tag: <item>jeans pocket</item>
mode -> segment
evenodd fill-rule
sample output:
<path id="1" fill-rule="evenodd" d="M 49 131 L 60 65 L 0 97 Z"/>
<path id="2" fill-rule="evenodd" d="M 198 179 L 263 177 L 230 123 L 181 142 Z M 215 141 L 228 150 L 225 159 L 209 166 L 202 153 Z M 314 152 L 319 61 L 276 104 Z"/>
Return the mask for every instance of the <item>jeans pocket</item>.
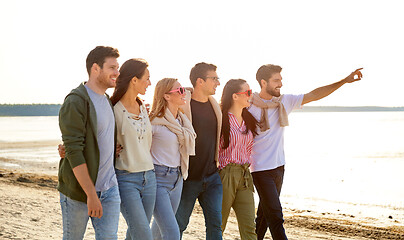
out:
<path id="1" fill-rule="evenodd" d="M 116 199 L 115 200 L 119 198 L 119 202 L 120 200 L 119 192 L 119 188 L 118 186 L 114 186 L 110 188 L 109 189 L 102 192 L 101 192 L 99 197 L 100 201 L 107 198 L 114 199 Z"/>
<path id="2" fill-rule="evenodd" d="M 156 177 L 159 176 L 159 177 L 163 177 L 167 176 L 167 172 L 166 170 L 158 169 L 154 169 L 154 170 Z"/>

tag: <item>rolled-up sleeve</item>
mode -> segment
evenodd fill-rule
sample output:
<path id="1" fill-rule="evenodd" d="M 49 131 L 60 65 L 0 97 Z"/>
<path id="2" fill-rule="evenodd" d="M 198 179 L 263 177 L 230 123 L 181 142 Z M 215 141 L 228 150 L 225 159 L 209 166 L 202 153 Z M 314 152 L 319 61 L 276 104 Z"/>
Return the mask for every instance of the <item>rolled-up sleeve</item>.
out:
<path id="1" fill-rule="evenodd" d="M 62 139 L 65 146 L 66 151 L 66 155 L 65 160 L 68 160 L 70 164 L 72 169 L 77 166 L 86 163 L 86 161 L 83 152 L 85 146 L 86 124 L 87 117 L 86 108 L 87 108 L 86 103 L 82 98 L 76 95 L 71 95 L 66 98 L 59 112 L 59 125 L 62 135 Z"/>

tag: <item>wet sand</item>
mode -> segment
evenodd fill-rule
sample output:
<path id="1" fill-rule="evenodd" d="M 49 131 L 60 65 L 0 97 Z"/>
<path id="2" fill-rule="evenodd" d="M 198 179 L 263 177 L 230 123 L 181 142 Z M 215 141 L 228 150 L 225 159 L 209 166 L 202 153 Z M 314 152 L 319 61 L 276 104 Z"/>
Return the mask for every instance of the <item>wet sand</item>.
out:
<path id="1" fill-rule="evenodd" d="M 58 191 L 55 188 L 57 184 L 57 179 L 56 175 L 43 174 L 30 172 L 20 169 L 0 169 L 0 239 L 61 239 L 62 233 L 62 225 Z M 390 225 L 376 226 L 370 221 L 360 220 L 352 216 L 344 214 L 320 213 L 308 210 L 286 209 L 284 210 L 285 218 L 285 226 L 289 239 L 334 239 L 338 240 L 357 239 L 404 239 L 404 227 L 402 223 L 392 220 Z M 190 224 L 184 235 L 183 239 L 205 239 L 204 220 L 201 208 L 197 204 L 192 215 Z M 240 239 L 236 219 L 233 212 L 229 219 L 223 239 Z M 124 239 L 126 228 L 126 223 L 121 215 L 119 229 L 119 239 Z M 94 239 L 94 234 L 90 222 L 84 239 Z M 265 239 L 271 239 L 268 232 Z M 33 165 L 30 169 L 34 169 Z"/>

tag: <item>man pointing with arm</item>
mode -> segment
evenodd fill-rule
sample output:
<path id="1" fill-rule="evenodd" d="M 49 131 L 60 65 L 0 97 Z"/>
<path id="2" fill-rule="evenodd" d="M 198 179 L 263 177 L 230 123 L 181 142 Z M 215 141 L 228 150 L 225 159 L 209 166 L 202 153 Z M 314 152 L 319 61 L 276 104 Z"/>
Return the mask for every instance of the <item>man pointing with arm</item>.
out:
<path id="1" fill-rule="evenodd" d="M 257 72 L 256 78 L 260 85 L 261 89 L 260 93 L 253 93 L 252 104 L 249 110 L 252 114 L 260 123 L 260 130 L 254 141 L 252 156 L 253 161 L 251 167 L 254 184 L 258 192 L 260 199 L 257 213 L 256 224 L 256 231 L 258 239 L 263 239 L 269 226 L 273 240 L 287 239 L 283 225 L 283 216 L 281 203 L 279 198 L 283 181 L 285 160 L 284 149 L 284 127 L 288 125 L 288 114 L 293 110 L 299 108 L 304 104 L 324 98 L 345 84 L 361 80 L 362 77 L 361 68 L 354 71 L 347 77 L 339 81 L 329 85 L 317 88 L 307 94 L 297 95 L 281 95 L 280 91 L 282 85 L 281 67 L 276 65 L 268 64 L 260 67 Z"/>

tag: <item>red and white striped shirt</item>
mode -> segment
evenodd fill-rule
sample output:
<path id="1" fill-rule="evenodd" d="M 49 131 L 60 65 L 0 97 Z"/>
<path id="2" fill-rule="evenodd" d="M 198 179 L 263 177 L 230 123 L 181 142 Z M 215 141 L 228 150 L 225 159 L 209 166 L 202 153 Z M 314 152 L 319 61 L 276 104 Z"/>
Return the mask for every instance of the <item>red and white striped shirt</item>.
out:
<path id="1" fill-rule="evenodd" d="M 244 120 L 239 126 L 236 118 L 233 114 L 229 112 L 230 131 L 229 144 L 228 148 L 223 149 L 224 141 L 222 136 L 220 140 L 219 155 L 219 169 L 223 169 L 228 163 L 234 163 L 242 165 L 242 164 L 249 163 L 251 164 L 251 155 L 253 143 L 253 135 L 251 131 L 246 134 L 244 134 L 246 127 Z"/>

